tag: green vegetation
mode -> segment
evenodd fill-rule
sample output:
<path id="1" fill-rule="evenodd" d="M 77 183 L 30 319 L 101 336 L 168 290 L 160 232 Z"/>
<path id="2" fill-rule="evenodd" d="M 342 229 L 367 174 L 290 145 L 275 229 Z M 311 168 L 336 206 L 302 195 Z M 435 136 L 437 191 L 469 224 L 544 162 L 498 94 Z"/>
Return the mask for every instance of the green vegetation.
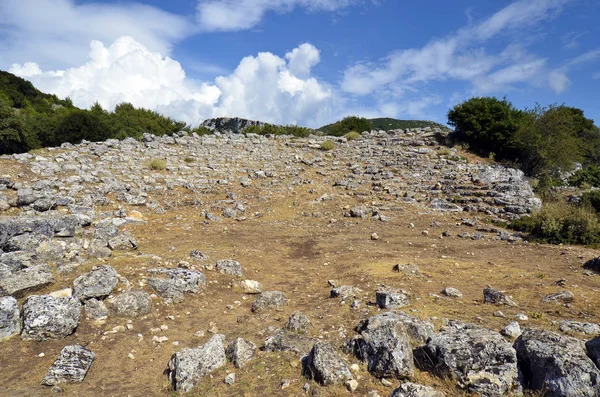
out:
<path id="1" fill-rule="evenodd" d="M 361 134 L 355 131 L 351 131 L 347 133 L 343 136 L 348 140 L 346 141 L 351 141 L 356 140 L 361 138 Z"/>
<path id="2" fill-rule="evenodd" d="M 247 127 L 242 132 L 246 134 L 252 133 L 260 135 L 290 135 L 298 137 L 306 137 L 315 132 L 311 129 L 294 125 L 278 126 L 270 124 L 264 124 L 263 126 L 255 125 L 251 125 Z"/>
<path id="3" fill-rule="evenodd" d="M 402 120 L 390 118 L 376 118 L 372 119 L 369 119 L 369 121 L 373 130 L 382 130 L 386 131 L 398 129 L 405 129 L 424 128 L 428 127 L 433 128 L 439 128 L 444 130 L 448 130 L 448 127 L 438 123 L 430 121 L 424 120 Z"/>
<path id="4" fill-rule="evenodd" d="M 328 151 L 330 151 L 334 149 L 335 148 L 335 144 L 334 142 L 330 140 L 323 141 L 320 145 L 321 150 Z"/>
<path id="5" fill-rule="evenodd" d="M 335 123 L 324 126 L 318 129 L 328 135 L 339 136 L 343 136 L 348 133 L 352 131 L 356 132 L 361 133 L 365 131 L 371 131 L 372 127 L 370 122 L 365 118 L 354 116 L 349 116 Z"/>
<path id="6" fill-rule="evenodd" d="M 150 169 L 155 170 L 162 170 L 166 169 L 166 160 L 162 159 L 153 159 L 149 162 L 148 166 Z"/>

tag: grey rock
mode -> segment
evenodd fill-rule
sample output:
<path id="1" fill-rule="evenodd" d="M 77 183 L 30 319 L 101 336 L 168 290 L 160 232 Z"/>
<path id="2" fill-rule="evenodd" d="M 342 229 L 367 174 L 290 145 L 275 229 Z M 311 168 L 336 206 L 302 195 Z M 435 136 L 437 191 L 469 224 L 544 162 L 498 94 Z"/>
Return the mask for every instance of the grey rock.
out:
<path id="1" fill-rule="evenodd" d="M 76 297 L 66 298 L 57 298 L 47 295 L 32 295 L 25 300 L 22 307 L 23 319 L 23 328 L 21 334 L 22 339 L 33 340 L 39 340 L 53 339 L 65 337 L 73 333 L 78 325 L 80 317 L 81 307 L 80 301 Z"/>
<path id="2" fill-rule="evenodd" d="M 413 276 L 421 276 L 420 269 L 419 271 L 419 266 L 415 264 L 396 264 L 393 268 L 394 271 L 402 274 L 410 279 Z"/>
<path id="3" fill-rule="evenodd" d="M 586 262 L 583 267 L 596 273 L 600 273 L 600 257 L 596 257 Z"/>
<path id="4" fill-rule="evenodd" d="M 278 351 L 289 351 L 304 356 L 308 354 L 316 340 L 299 334 L 287 332 L 283 329 L 279 329 L 271 336 L 266 339 L 265 344 L 265 351 L 269 352 Z"/>
<path id="5" fill-rule="evenodd" d="M 234 384 L 235 382 L 235 373 L 229 373 L 224 379 L 224 383 L 230 386 Z"/>
<path id="6" fill-rule="evenodd" d="M 590 397 L 600 395 L 600 372 L 592 360 L 586 354 L 586 350 L 583 342 L 577 339 L 549 331 L 536 329 L 526 329 L 514 344 L 522 371 L 525 379 L 525 387 L 535 390 L 544 390 L 544 395 L 550 397 L 562 397 L 573 396 Z"/>
<path id="7" fill-rule="evenodd" d="M 451 287 L 445 287 L 441 292 L 441 294 L 445 296 L 450 297 L 462 298 L 464 296 L 463 295 L 458 289 Z"/>
<path id="8" fill-rule="evenodd" d="M 217 334 L 212 337 L 207 343 L 197 348 L 185 348 L 178 352 L 173 354 L 168 364 L 168 377 L 175 391 L 179 391 L 188 392 L 205 376 L 226 364 L 226 357 L 224 345 L 225 335 Z"/>
<path id="9" fill-rule="evenodd" d="M 208 260 L 209 258 L 209 256 L 199 250 L 192 250 L 190 253 L 190 258 L 200 260 Z"/>
<path id="10" fill-rule="evenodd" d="M 561 291 L 561 292 L 550 294 L 546 296 L 542 299 L 542 302 L 547 303 L 556 302 L 565 303 L 569 303 L 573 302 L 574 298 L 574 296 L 572 292 L 568 291 Z"/>
<path id="11" fill-rule="evenodd" d="M 502 291 L 497 290 L 489 286 L 483 290 L 484 299 L 484 303 L 488 303 L 492 304 L 501 305 L 516 306 L 516 303 L 512 301 L 513 300 Z"/>
<path id="12" fill-rule="evenodd" d="M 371 211 L 365 206 L 357 206 L 352 208 L 351 208 L 349 213 L 351 217 L 356 218 L 366 218 L 370 215 Z"/>
<path id="13" fill-rule="evenodd" d="M 502 396 L 511 392 L 517 394 L 521 392 L 516 352 L 508 342 L 498 333 L 474 325 L 457 322 L 451 322 L 450 326 L 443 331 L 431 337 L 425 346 L 416 352 L 417 363 L 420 369 L 430 370 L 440 377 L 451 377 L 457 380 L 459 387 L 466 389 L 470 393 L 475 393 L 486 396 Z"/>
<path id="14" fill-rule="evenodd" d="M 322 342 L 316 342 L 312 348 L 309 354 L 302 360 L 303 364 L 303 375 L 310 379 L 313 379 L 322 385 L 338 384 L 342 384 L 346 381 L 354 378 L 347 365 L 330 344 Z"/>
<path id="15" fill-rule="evenodd" d="M 247 294 L 257 294 L 262 293 L 264 289 L 262 285 L 257 281 L 253 280 L 244 280 L 240 282 L 240 286 L 243 292 Z"/>
<path id="16" fill-rule="evenodd" d="M 294 311 L 290 316 L 284 328 L 289 331 L 299 333 L 303 333 L 301 334 L 307 333 L 311 323 L 308 317 L 299 311 Z"/>
<path id="17" fill-rule="evenodd" d="M 353 298 L 358 298 L 363 291 L 357 287 L 349 285 L 344 285 L 339 287 L 333 288 L 330 293 L 330 297 L 335 298 L 341 298 L 345 300 Z"/>
<path id="18" fill-rule="evenodd" d="M 432 199 L 430 203 L 430 205 L 431 209 L 440 211 L 449 212 L 462 212 L 463 208 L 455 204 L 453 204 L 448 202 L 444 199 Z"/>
<path id="19" fill-rule="evenodd" d="M 136 250 L 138 245 L 137 241 L 133 235 L 129 232 L 123 232 L 114 237 L 108 238 L 108 247 L 113 250 Z"/>
<path id="20" fill-rule="evenodd" d="M 76 278 L 73 283 L 73 294 L 83 301 L 84 301 L 90 298 L 97 298 L 102 299 L 110 295 L 118 283 L 117 273 L 111 266 L 105 265 L 93 267 L 91 271 Z"/>
<path id="21" fill-rule="evenodd" d="M 20 297 L 26 292 L 30 292 L 43 287 L 54 282 L 54 278 L 49 266 L 47 264 L 43 264 L 22 269 L 1 280 L 0 281 L 0 295 L 12 295 L 16 297 Z"/>
<path id="22" fill-rule="evenodd" d="M 254 357 L 256 353 L 257 347 L 254 343 L 248 342 L 241 338 L 238 338 L 229 344 L 226 350 L 226 354 L 228 358 L 233 364 L 237 368 L 241 368 L 249 361 Z"/>
<path id="23" fill-rule="evenodd" d="M 259 296 L 256 301 L 252 304 L 251 310 L 256 313 L 260 313 L 269 310 L 282 310 L 287 303 L 288 299 L 284 293 L 279 291 L 263 291 Z"/>
<path id="24" fill-rule="evenodd" d="M 87 374 L 95 358 L 95 354 L 91 351 L 79 345 L 70 345 L 64 347 L 61 351 L 58 358 L 54 362 L 48 371 L 41 384 L 51 386 L 66 383 L 73 383 L 82 382 Z"/>
<path id="25" fill-rule="evenodd" d="M 146 292 L 142 290 L 129 290 L 122 293 L 109 300 L 110 307 L 115 311 L 116 315 L 124 317 L 137 317 L 149 313 L 152 306 L 151 296 Z"/>
<path id="26" fill-rule="evenodd" d="M 20 333 L 21 329 L 21 324 L 20 313 L 17 301 L 14 297 L 2 297 L 0 300 L 0 341 L 4 340 L 16 334 Z"/>
<path id="27" fill-rule="evenodd" d="M 434 325 L 429 321 L 420 319 L 402 312 L 393 312 L 391 311 L 378 314 L 360 322 L 357 328 L 358 332 L 360 332 L 371 329 L 376 329 L 386 322 L 401 323 L 405 328 L 405 330 L 411 339 L 418 344 L 425 344 L 429 338 L 434 335 Z"/>
<path id="28" fill-rule="evenodd" d="M 431 387 L 413 383 L 409 382 L 405 382 L 399 387 L 393 391 L 390 397 L 445 397 L 445 394 Z"/>
<path id="29" fill-rule="evenodd" d="M 367 363 L 368 371 L 373 375 L 380 378 L 392 377 L 397 378 L 404 378 L 413 377 L 414 370 L 413 354 L 406 328 L 403 323 L 391 315 L 385 316 L 374 316 L 361 326 L 360 335 L 351 339 L 347 346 L 348 350 L 353 353 L 359 359 Z"/>
<path id="30" fill-rule="evenodd" d="M 391 309 L 403 307 L 409 305 L 410 301 L 408 296 L 404 291 L 389 289 L 384 289 L 376 292 L 376 301 L 377 305 L 381 308 Z"/>
<path id="31" fill-rule="evenodd" d="M 518 322 L 510 322 L 501 332 L 501 334 L 508 337 L 512 338 L 516 338 L 522 334 L 520 326 Z"/>
<path id="32" fill-rule="evenodd" d="M 592 359 L 596 366 L 596 367 L 600 368 L 600 337 L 596 337 L 584 343 L 587 350 L 588 356 Z"/>
<path id="33" fill-rule="evenodd" d="M 106 306 L 103 301 L 98 300 L 94 298 L 91 298 L 85 301 L 84 308 L 86 315 L 94 320 L 99 321 L 105 320 L 109 314 L 108 308 Z"/>
<path id="34" fill-rule="evenodd" d="M 242 268 L 240 263 L 234 260 L 218 260 L 216 263 L 216 268 L 220 273 L 225 274 L 238 276 L 242 276 Z"/>
<path id="35" fill-rule="evenodd" d="M 589 335 L 600 335 L 600 327 L 598 324 L 592 323 L 577 322 L 575 321 L 561 320 L 563 321 L 559 321 L 559 327 L 560 331 L 566 333 L 570 332 L 574 332 Z"/>
<path id="36" fill-rule="evenodd" d="M 181 302 L 184 297 L 184 293 L 194 293 L 206 285 L 206 278 L 201 272 L 179 268 L 164 269 L 159 268 L 157 269 L 150 269 L 149 272 L 155 275 L 163 276 L 163 278 L 150 278 L 147 283 L 162 297 L 172 302 Z"/>
<path id="37" fill-rule="evenodd" d="M 225 208 L 222 213 L 222 216 L 225 218 L 234 218 L 237 216 L 237 212 L 235 209 L 229 208 Z"/>

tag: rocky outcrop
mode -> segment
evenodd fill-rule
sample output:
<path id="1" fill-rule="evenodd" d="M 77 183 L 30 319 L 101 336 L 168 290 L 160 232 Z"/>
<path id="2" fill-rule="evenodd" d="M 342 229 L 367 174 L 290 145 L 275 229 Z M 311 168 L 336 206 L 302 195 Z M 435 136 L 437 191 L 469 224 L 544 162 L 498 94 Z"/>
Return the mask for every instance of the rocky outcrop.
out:
<path id="1" fill-rule="evenodd" d="M 422 385 L 409 382 L 405 382 L 399 387 L 393 391 L 390 397 L 445 397 L 445 394 L 430 387 Z"/>
<path id="2" fill-rule="evenodd" d="M 348 366 L 331 345 L 323 342 L 316 342 L 312 348 L 309 354 L 303 358 L 303 374 L 308 378 L 314 380 L 322 385 L 341 384 L 354 378 Z"/>
<path id="3" fill-rule="evenodd" d="M 257 347 L 254 343 L 248 342 L 241 338 L 238 338 L 229 344 L 226 350 L 226 354 L 228 358 L 233 364 L 237 368 L 241 368 L 249 361 L 254 357 L 256 353 Z"/>
<path id="4" fill-rule="evenodd" d="M 235 117 L 231 118 L 227 117 L 221 117 L 215 118 L 208 119 L 202 122 L 200 126 L 207 128 L 212 131 L 216 131 L 220 133 L 235 133 L 233 134 L 242 133 L 247 127 L 255 125 L 258 126 L 263 126 L 266 124 L 264 122 L 251 120 Z"/>
<path id="5" fill-rule="evenodd" d="M 12 295 L 18 297 L 22 296 L 24 293 L 34 291 L 54 282 L 54 277 L 47 263 L 21 269 L 9 275 L 0 281 L 0 295 Z"/>
<path id="6" fill-rule="evenodd" d="M 534 390 L 544 390 L 545 396 L 552 397 L 566 397 L 573 396 L 590 397 L 600 395 L 600 372 L 593 362 L 587 355 L 584 343 L 574 338 L 549 331 L 537 329 L 526 329 L 514 344 L 521 369 L 523 373 L 525 386 Z"/>

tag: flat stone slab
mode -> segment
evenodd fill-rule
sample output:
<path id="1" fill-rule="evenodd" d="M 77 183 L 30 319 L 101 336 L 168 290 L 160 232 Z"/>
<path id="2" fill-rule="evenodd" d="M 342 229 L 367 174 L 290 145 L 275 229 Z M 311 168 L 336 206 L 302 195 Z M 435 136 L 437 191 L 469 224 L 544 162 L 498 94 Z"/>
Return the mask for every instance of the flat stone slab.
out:
<path id="1" fill-rule="evenodd" d="M 87 374 L 95 358 L 95 354 L 91 351 L 79 345 L 71 345 L 63 347 L 58 357 L 49 369 L 47 374 L 42 381 L 42 385 L 54 386 L 63 383 L 75 383 L 82 382 Z"/>

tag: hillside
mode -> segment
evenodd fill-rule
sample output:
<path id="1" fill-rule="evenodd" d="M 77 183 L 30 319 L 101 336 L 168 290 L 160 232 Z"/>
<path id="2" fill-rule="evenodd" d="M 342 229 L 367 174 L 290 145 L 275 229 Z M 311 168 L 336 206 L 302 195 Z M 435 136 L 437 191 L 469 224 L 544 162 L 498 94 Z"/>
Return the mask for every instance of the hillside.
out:
<path id="1" fill-rule="evenodd" d="M 63 100 L 59 99 L 56 95 L 46 94 L 37 89 L 31 82 L 4 71 L 0 70 L 0 91 L 7 97 L 14 108 L 21 109 L 25 108 L 30 105 L 38 112 L 46 113 L 52 111 L 53 105 L 57 105 L 67 107 L 73 107 L 72 103 L 69 99 Z"/>
<path id="2" fill-rule="evenodd" d="M 439 128 L 444 130 L 448 130 L 448 127 L 438 123 L 430 121 L 416 120 L 403 120 L 391 118 L 374 118 L 372 119 L 367 119 L 371 126 L 371 130 L 382 130 L 387 131 L 399 129 L 426 128 L 426 127 L 435 128 Z M 317 129 L 326 134 L 331 133 L 333 126 L 337 123 L 332 123 L 321 127 Z"/>
<path id="3" fill-rule="evenodd" d="M 70 145 L 0 158 L 0 383 L 6 396 L 40 396 L 62 391 L 69 396 L 170 396 L 174 389 L 189 390 L 189 396 L 350 396 L 388 397 L 408 380 L 453 397 L 475 394 L 508 395 L 547 379 L 588 391 L 590 375 L 600 377 L 582 342 L 600 334 L 598 276 L 581 265 L 599 254 L 595 250 L 572 246 L 552 246 L 528 243 L 523 236 L 497 225 L 527 213 L 540 204 L 522 173 L 438 144 L 432 131 L 396 131 L 388 134 L 366 133 L 349 143 L 344 138 L 183 134 Z M 524 328 L 521 342 L 531 347 L 515 350 L 512 344 Z M 336 141 L 330 152 L 319 149 L 325 140 Z M 539 371 L 529 366 L 540 358 L 546 367 Z"/>

